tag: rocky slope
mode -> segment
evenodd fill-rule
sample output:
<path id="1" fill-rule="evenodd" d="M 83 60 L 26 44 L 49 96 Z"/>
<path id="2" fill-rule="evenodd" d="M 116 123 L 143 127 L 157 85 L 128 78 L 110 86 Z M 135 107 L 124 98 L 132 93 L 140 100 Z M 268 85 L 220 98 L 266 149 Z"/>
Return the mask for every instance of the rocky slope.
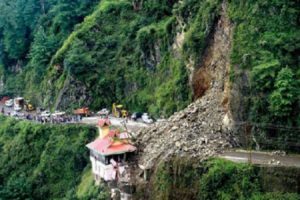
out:
<path id="1" fill-rule="evenodd" d="M 200 160 L 206 159 L 221 152 L 222 150 L 239 145 L 233 134 L 233 129 L 234 123 L 231 118 L 231 114 L 228 105 L 230 101 L 228 78 L 230 61 L 229 54 L 231 48 L 232 26 L 226 14 L 226 4 L 223 4 L 221 16 L 216 23 L 206 50 L 203 57 L 203 61 L 195 71 L 193 82 L 195 90 L 194 92 L 199 94 L 200 98 L 183 110 L 176 113 L 164 122 L 158 122 L 150 128 L 139 133 L 138 140 L 141 149 L 139 162 L 143 165 L 149 167 L 153 166 L 158 160 L 163 160 L 172 157 L 172 155 L 197 157 Z M 204 87 L 201 87 L 205 84 L 208 84 Z"/>

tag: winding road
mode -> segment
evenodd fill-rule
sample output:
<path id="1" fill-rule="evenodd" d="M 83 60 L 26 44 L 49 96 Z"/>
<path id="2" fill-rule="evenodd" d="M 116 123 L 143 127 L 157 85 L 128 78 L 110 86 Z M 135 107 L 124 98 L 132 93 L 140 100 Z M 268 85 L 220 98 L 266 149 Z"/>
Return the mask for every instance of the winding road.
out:
<path id="1" fill-rule="evenodd" d="M 282 156 L 278 155 L 273 155 L 271 152 L 253 151 L 252 152 L 243 150 L 239 150 L 235 151 L 229 151 L 222 153 L 224 154 L 219 155 L 220 158 L 224 158 L 224 159 L 239 163 L 248 163 L 262 165 L 282 166 L 291 167 L 296 167 L 300 168 L 300 155 L 286 155 Z"/>
<path id="2" fill-rule="evenodd" d="M 251 152 L 243 150 L 228 150 L 218 156 L 218 157 L 235 162 L 240 163 L 249 163 L 261 165 L 279 166 L 296 167 L 300 168 L 300 155 L 287 155 L 283 156 L 277 155 L 273 155 L 269 152 L 253 151 Z M 149 126 L 150 125 L 140 122 L 131 120 L 127 120 L 126 125 L 129 131 L 134 132 L 138 131 L 138 130 Z M 101 117 L 94 116 L 92 117 L 84 117 L 79 123 L 91 125 L 97 125 L 98 121 Z M 110 117 L 113 126 L 120 127 L 124 127 L 124 119 L 116 118 L 114 117 Z M 4 106 L 6 112 L 13 112 L 13 108 L 9 108 L 4 105 L 0 103 L 0 111 Z"/>

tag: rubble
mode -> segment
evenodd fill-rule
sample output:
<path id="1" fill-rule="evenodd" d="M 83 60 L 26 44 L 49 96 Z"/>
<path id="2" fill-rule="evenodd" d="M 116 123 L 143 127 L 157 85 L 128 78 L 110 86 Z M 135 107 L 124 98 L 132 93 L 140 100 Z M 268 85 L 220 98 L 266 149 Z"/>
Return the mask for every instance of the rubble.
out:
<path id="1" fill-rule="evenodd" d="M 139 132 L 137 136 L 137 143 L 139 146 L 139 164 L 150 166 L 161 160 L 166 159 L 174 155 L 179 156 L 188 156 L 196 158 L 200 161 L 220 153 L 224 150 L 238 145 L 238 142 L 233 133 L 234 122 L 230 110 L 227 108 L 230 101 L 229 84 L 229 80 L 230 58 L 229 54 L 231 46 L 229 38 L 231 37 L 231 26 L 228 18 L 223 15 L 219 21 L 213 36 L 209 42 L 209 46 L 203 56 L 203 63 L 196 69 L 199 73 L 193 74 L 196 76 L 204 70 L 207 76 L 205 78 L 210 81 L 210 85 L 200 98 L 191 104 L 185 109 L 176 113 L 166 120 L 157 122 L 154 125 Z M 197 82 L 203 90 L 201 82 Z"/>
<path id="2" fill-rule="evenodd" d="M 226 120 L 226 123 L 223 123 L 223 118 L 228 115 L 225 111 L 219 112 L 222 98 L 213 98 L 216 91 L 210 93 L 193 103 L 184 110 L 177 113 L 172 116 L 165 122 L 157 122 L 152 126 L 138 133 L 137 141 L 140 151 L 140 164 L 150 163 L 148 161 L 153 161 L 174 155 L 196 157 L 200 160 L 206 159 L 211 156 L 221 153 L 224 149 L 236 146 L 238 143 L 233 134 L 231 126 L 233 125 Z M 208 116 L 208 112 L 201 112 L 203 104 L 205 106 L 205 110 L 209 110 L 209 118 Z M 195 111 L 199 109 L 199 113 Z M 209 103 L 202 103 L 204 102 L 208 102 L 209 99 Z"/>

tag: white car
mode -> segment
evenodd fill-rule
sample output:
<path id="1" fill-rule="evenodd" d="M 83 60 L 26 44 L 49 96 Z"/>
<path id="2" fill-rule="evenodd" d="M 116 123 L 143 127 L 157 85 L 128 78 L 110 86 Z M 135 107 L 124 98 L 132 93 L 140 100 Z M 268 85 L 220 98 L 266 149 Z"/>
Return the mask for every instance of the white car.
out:
<path id="1" fill-rule="evenodd" d="M 56 116 L 56 117 L 60 116 L 64 116 L 66 113 L 65 112 L 55 111 L 52 115 L 52 116 Z"/>
<path id="2" fill-rule="evenodd" d="M 144 123 L 150 124 L 154 122 L 154 120 L 147 114 L 149 113 L 143 113 L 142 117 L 141 117 Z"/>
<path id="3" fill-rule="evenodd" d="M 44 111 L 41 113 L 41 117 L 50 117 L 51 115 L 50 111 Z"/>
<path id="4" fill-rule="evenodd" d="M 5 101 L 5 105 L 8 107 L 12 107 L 14 104 L 13 99 L 8 99 L 10 100 Z"/>
<path id="5" fill-rule="evenodd" d="M 105 108 L 97 112 L 97 115 L 103 116 L 104 114 L 105 116 L 109 115 L 110 111 L 107 109 Z"/>

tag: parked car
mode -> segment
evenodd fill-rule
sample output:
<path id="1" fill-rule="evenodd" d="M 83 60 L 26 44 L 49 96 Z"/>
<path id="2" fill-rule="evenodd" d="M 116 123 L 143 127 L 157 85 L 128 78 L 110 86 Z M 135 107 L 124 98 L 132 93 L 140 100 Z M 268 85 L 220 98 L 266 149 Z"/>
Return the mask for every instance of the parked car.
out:
<path id="1" fill-rule="evenodd" d="M 149 113 L 143 113 L 142 117 L 141 117 L 144 123 L 150 124 L 154 122 L 154 120 L 147 114 Z"/>
<path id="2" fill-rule="evenodd" d="M 12 107 L 14 104 L 14 103 L 13 99 L 10 99 L 5 101 L 5 105 L 8 107 Z"/>
<path id="3" fill-rule="evenodd" d="M 44 111 L 41 113 L 41 117 L 50 117 L 51 115 L 50 111 Z"/>
<path id="4" fill-rule="evenodd" d="M 64 116 L 66 113 L 67 112 L 56 111 L 51 115 L 54 116 L 58 116 L 56 117 L 60 116 Z"/>
<path id="5" fill-rule="evenodd" d="M 19 111 L 23 109 L 25 102 L 24 98 L 22 97 L 18 97 L 14 99 L 14 109 L 15 111 Z"/>
<path id="6" fill-rule="evenodd" d="M 135 112 L 131 115 L 131 119 L 135 121 L 136 121 L 142 117 L 143 113 L 139 112 Z"/>
<path id="7" fill-rule="evenodd" d="M 98 114 L 96 115 L 105 116 L 109 115 L 110 111 L 108 109 L 104 108 L 96 113 Z"/>

